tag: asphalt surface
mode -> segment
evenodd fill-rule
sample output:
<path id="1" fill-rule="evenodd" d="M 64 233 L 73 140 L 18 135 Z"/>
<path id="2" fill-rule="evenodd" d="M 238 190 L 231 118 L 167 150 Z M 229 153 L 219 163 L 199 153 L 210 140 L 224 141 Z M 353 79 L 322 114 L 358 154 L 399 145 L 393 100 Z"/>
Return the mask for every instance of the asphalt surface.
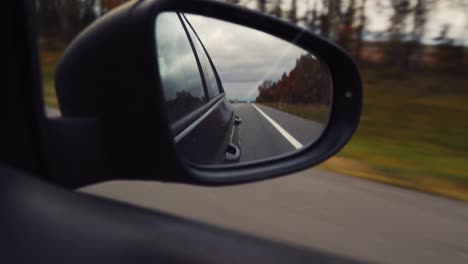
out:
<path id="1" fill-rule="evenodd" d="M 115 199 L 148 208 L 152 208 L 208 223 L 264 237 L 298 245 L 362 261 L 381 263 L 468 263 L 468 204 L 404 189 L 384 185 L 316 169 L 310 169 L 300 173 L 258 183 L 227 187 L 206 187 L 139 181 L 117 181 L 86 187 L 81 191 Z"/>
<path id="2" fill-rule="evenodd" d="M 242 118 L 242 123 L 239 127 L 239 131 L 241 144 L 241 162 L 260 160 L 289 153 L 296 151 L 296 148 L 265 118 L 251 103 L 238 103 L 234 105 L 236 115 Z M 272 119 L 291 135 L 295 139 L 305 146 L 311 143 L 320 136 L 324 128 L 324 124 L 308 120 L 283 112 L 274 109 L 263 105 L 255 104 L 263 112 Z"/>

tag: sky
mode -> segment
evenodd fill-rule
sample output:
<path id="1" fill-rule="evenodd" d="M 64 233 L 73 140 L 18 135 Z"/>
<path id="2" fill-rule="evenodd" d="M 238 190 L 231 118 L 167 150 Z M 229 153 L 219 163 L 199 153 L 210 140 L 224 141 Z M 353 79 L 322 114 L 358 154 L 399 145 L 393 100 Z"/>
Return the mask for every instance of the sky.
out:
<path id="1" fill-rule="evenodd" d="M 254 100 L 258 94 L 258 86 L 265 80 L 279 80 L 284 73 L 289 73 L 294 67 L 298 58 L 302 55 L 307 54 L 305 50 L 280 39 L 265 33 L 245 27 L 215 19 L 194 15 L 186 15 L 205 46 L 219 74 L 226 93 L 229 99 L 248 100 Z"/>

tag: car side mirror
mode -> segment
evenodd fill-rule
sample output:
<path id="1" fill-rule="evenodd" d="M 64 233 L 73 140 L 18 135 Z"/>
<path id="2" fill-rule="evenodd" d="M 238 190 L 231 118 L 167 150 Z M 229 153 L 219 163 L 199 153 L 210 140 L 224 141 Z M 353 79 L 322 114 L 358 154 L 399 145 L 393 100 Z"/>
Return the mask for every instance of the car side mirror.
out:
<path id="1" fill-rule="evenodd" d="M 72 159 L 83 164 L 73 171 L 57 164 L 63 151 L 56 145 L 51 152 L 50 169 L 58 180 L 76 186 L 109 179 L 145 179 L 213 185 L 242 183 L 280 176 L 316 165 L 338 152 L 349 140 L 358 126 L 362 102 L 362 91 L 360 75 L 356 65 L 346 52 L 332 43 L 306 30 L 274 18 L 230 4 L 212 1 L 160 0 L 130 2 L 102 17 L 79 35 L 67 49 L 57 69 L 56 86 L 62 118 L 49 128 L 49 135 L 61 133 L 60 140 L 67 141 L 66 131 L 74 130 L 74 134 L 86 133 L 92 140 L 79 146 Z M 83 174 L 95 176 L 80 178 Z"/>

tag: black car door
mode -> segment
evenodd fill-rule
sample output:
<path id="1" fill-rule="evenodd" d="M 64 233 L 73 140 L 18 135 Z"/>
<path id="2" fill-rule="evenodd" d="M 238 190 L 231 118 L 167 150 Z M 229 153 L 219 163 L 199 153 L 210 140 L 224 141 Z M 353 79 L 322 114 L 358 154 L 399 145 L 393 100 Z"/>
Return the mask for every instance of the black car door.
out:
<path id="1" fill-rule="evenodd" d="M 225 162 L 226 151 L 231 141 L 234 119 L 233 109 L 226 97 L 219 77 L 212 62 L 199 38 L 184 15 L 173 13 L 168 13 L 159 17 L 162 23 L 158 23 L 157 37 L 160 41 L 158 45 L 158 62 L 163 66 L 160 73 L 165 95 L 167 109 L 169 118 L 172 123 L 172 129 L 177 148 L 183 157 L 191 162 L 199 164 L 217 164 Z"/>

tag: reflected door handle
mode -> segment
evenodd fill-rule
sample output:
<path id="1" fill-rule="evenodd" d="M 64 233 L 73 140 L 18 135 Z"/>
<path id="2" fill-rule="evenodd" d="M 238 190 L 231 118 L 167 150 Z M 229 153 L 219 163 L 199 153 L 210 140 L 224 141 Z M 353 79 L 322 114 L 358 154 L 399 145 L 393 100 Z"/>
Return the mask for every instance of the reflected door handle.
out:
<path id="1" fill-rule="evenodd" d="M 234 144 L 230 143 L 227 148 L 225 153 L 225 157 L 226 161 L 236 161 L 239 159 L 240 155 L 240 149 L 236 146 Z"/>
<path id="2" fill-rule="evenodd" d="M 234 125 L 236 125 L 236 126 L 241 124 L 242 122 L 242 120 L 239 116 L 235 115 L 234 120 Z"/>

